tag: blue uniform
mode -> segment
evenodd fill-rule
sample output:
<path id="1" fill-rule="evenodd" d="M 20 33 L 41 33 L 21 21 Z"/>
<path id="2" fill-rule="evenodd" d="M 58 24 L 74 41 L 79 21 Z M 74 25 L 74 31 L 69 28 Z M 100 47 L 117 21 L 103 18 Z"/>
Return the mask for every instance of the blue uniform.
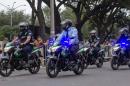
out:
<path id="1" fill-rule="evenodd" d="M 76 28 L 74 27 L 70 27 L 70 29 L 69 27 L 67 31 L 64 30 L 56 40 L 54 44 L 54 45 L 61 44 L 62 39 L 66 38 L 67 37 L 70 39 L 69 42 L 71 45 L 78 44 L 79 43 L 78 36 L 78 32 Z"/>
<path id="2" fill-rule="evenodd" d="M 18 38 L 19 38 L 21 43 L 24 43 L 27 39 L 28 36 L 32 37 L 31 38 L 30 42 L 25 45 L 22 50 L 22 51 L 24 55 L 25 56 L 26 56 L 32 52 L 32 48 L 33 48 L 31 44 L 29 43 L 33 41 L 33 34 L 31 30 L 23 30 L 25 31 L 21 31 L 19 34 Z"/>
<path id="3" fill-rule="evenodd" d="M 67 38 L 69 39 L 69 45 L 72 45 L 69 47 L 70 53 L 74 55 L 78 50 L 79 46 L 78 44 L 79 44 L 78 36 L 78 32 L 76 28 L 74 27 L 69 27 L 67 31 L 65 29 L 56 40 L 54 44 L 55 45 L 62 44 L 63 40 Z"/>

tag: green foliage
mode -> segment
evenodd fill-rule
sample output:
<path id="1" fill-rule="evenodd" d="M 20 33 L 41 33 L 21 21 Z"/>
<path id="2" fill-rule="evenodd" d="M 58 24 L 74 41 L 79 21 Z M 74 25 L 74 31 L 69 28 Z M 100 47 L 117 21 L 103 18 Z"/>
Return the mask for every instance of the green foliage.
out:
<path id="1" fill-rule="evenodd" d="M 6 38 L 11 39 L 13 36 L 18 34 L 19 30 L 17 26 L 11 27 L 8 25 L 4 25 L 6 26 L 2 26 L 0 29 L 0 40 L 3 40 L 6 36 Z"/>
<path id="2" fill-rule="evenodd" d="M 0 35 L 0 41 L 4 40 L 5 36 L 4 38 L 4 35 Z"/>
<path id="3" fill-rule="evenodd" d="M 45 17 L 45 21 L 47 26 L 50 26 L 50 8 L 46 6 L 46 7 L 43 8 L 43 12 Z"/>
<path id="4" fill-rule="evenodd" d="M 119 2 L 120 6 L 121 6 L 127 9 L 130 9 L 130 0 L 116 0 Z"/>
<path id="5" fill-rule="evenodd" d="M 76 21 L 76 17 L 72 9 L 67 7 L 66 8 L 66 9 L 61 12 L 61 19 L 62 21 L 66 19 L 71 19 L 73 22 Z"/>
<path id="6" fill-rule="evenodd" d="M 14 11 L 13 14 L 13 25 L 17 25 L 22 21 L 27 21 L 31 18 L 27 15 L 26 15 L 21 11 Z M 10 11 L 6 12 L 2 11 L 0 13 L 0 26 L 9 25 L 10 25 L 11 13 Z"/>
<path id="7" fill-rule="evenodd" d="M 93 23 L 91 21 L 87 21 L 82 28 L 82 32 L 83 36 L 84 39 L 88 39 L 89 37 L 89 32 L 94 29 L 95 29 Z"/>
<path id="8" fill-rule="evenodd" d="M 3 40 L 6 36 L 6 38 L 10 39 L 14 36 L 12 35 L 17 35 L 19 31 L 18 26 L 19 23 L 25 21 L 29 21 L 30 17 L 31 16 L 26 15 L 21 11 L 14 11 L 13 14 L 13 27 L 10 26 L 10 19 L 11 15 L 10 17 L 11 12 L 10 11 L 6 12 L 2 11 L 0 13 L 0 40 Z"/>

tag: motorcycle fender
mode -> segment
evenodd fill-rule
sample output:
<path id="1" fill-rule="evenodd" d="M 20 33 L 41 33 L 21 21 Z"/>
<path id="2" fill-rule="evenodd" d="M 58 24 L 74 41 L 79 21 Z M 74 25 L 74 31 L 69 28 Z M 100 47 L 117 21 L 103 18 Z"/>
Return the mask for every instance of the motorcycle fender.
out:
<path id="1" fill-rule="evenodd" d="M 54 59 L 58 59 L 54 56 L 49 56 L 49 58 Z"/>

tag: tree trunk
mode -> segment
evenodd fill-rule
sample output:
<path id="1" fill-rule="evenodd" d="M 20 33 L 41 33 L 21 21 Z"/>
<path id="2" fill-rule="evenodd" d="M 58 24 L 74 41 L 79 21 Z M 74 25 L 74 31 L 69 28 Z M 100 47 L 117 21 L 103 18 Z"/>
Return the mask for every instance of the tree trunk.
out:
<path id="1" fill-rule="evenodd" d="M 38 34 L 42 37 L 43 40 L 47 38 L 46 35 L 45 30 L 45 25 L 46 27 L 45 23 L 45 20 L 44 15 L 42 11 L 42 0 L 38 0 L 37 3 L 37 9 L 33 3 L 33 0 L 31 1 L 32 0 L 27 0 L 27 1 L 32 9 L 35 13 L 35 14 L 37 17 L 39 22 L 40 30 Z"/>
<path id="2" fill-rule="evenodd" d="M 54 16 L 55 14 L 55 33 L 57 34 L 61 32 L 61 23 L 60 25 L 61 21 L 60 14 L 57 7 L 56 6 L 54 10 L 55 10 Z"/>
<path id="3" fill-rule="evenodd" d="M 36 13 L 39 23 L 40 28 L 40 32 L 39 33 L 42 38 L 42 39 L 46 39 L 46 33 L 45 29 L 46 23 L 45 25 L 45 20 L 42 10 L 42 5 L 41 7 L 42 3 L 42 0 L 38 0 L 37 9 L 37 13 Z"/>
<path id="4" fill-rule="evenodd" d="M 42 38 L 42 39 L 46 39 L 46 34 L 45 27 L 45 23 L 44 18 L 42 14 L 42 10 L 38 10 L 41 11 L 37 13 L 38 22 L 39 22 L 40 29 L 39 33 Z"/>
<path id="5" fill-rule="evenodd" d="M 32 10 L 32 14 L 31 18 L 32 16 L 31 21 L 31 23 L 34 27 L 36 18 L 34 10 Z M 35 0 L 32 0 L 32 3 L 34 7 L 35 5 Z"/>
<path id="6" fill-rule="evenodd" d="M 83 36 L 81 28 L 82 28 L 83 24 L 79 23 L 78 24 L 77 22 L 76 27 L 78 31 L 78 33 L 79 41 L 83 41 Z"/>

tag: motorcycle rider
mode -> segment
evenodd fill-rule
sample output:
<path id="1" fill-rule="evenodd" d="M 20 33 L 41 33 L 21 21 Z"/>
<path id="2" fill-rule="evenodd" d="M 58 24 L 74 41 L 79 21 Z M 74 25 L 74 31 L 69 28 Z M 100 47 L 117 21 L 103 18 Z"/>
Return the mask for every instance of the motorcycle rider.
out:
<path id="1" fill-rule="evenodd" d="M 17 38 L 12 41 L 14 42 L 19 41 L 21 44 L 20 45 L 22 48 L 21 52 L 24 58 L 27 58 L 28 56 L 31 52 L 33 47 L 30 43 L 34 41 L 32 40 L 34 40 L 32 31 L 29 29 L 28 24 L 27 22 L 21 22 L 19 25 L 20 32 L 19 33 Z"/>
<path id="2" fill-rule="evenodd" d="M 116 43 L 120 43 L 125 42 L 127 44 L 129 45 L 127 46 L 125 52 L 126 52 L 126 56 L 130 61 L 130 37 L 128 27 L 124 27 L 119 31 L 120 35 Z"/>
<path id="3" fill-rule="evenodd" d="M 92 30 L 91 32 L 90 30 L 90 36 L 88 41 L 91 47 L 92 45 L 94 48 L 93 52 L 95 56 L 93 57 L 97 58 L 97 54 L 100 49 L 100 42 L 99 44 L 100 40 L 100 39 L 97 35 L 97 31 L 96 30 Z"/>
<path id="4" fill-rule="evenodd" d="M 73 26 L 72 25 L 72 21 L 69 19 L 65 19 L 67 20 L 64 20 L 61 24 L 63 30 L 61 34 L 59 35 L 54 44 L 55 45 L 57 45 L 61 43 L 63 39 L 68 38 L 69 38 L 69 42 L 70 46 L 69 48 L 71 55 L 74 55 L 78 50 L 79 46 L 78 33 L 77 29 Z"/>

